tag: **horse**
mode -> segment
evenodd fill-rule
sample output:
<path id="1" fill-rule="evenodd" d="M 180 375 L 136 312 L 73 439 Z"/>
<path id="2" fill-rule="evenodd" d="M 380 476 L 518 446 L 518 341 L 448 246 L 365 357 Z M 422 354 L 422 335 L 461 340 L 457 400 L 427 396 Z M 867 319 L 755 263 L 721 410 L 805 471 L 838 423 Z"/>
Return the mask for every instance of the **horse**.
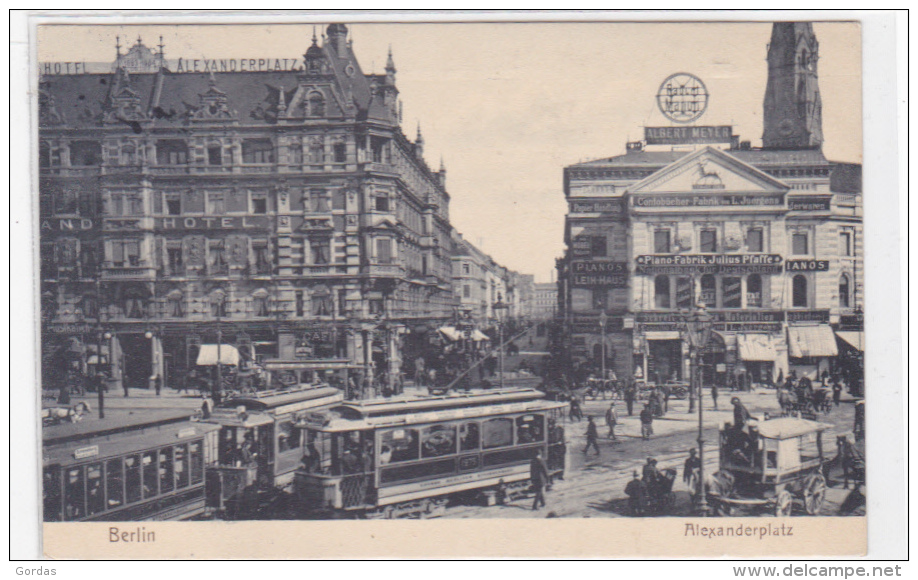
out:
<path id="1" fill-rule="evenodd" d="M 703 484 L 706 497 L 712 499 L 716 508 L 719 504 L 717 498 L 727 498 L 732 494 L 735 483 L 734 477 L 730 472 L 718 471 L 713 473 L 706 475 L 703 482 L 696 483 L 691 499 L 693 505 L 696 505 L 700 495 L 701 487 Z M 723 515 L 729 515 L 730 509 L 725 506 Z"/>
<path id="2" fill-rule="evenodd" d="M 777 397 L 779 405 L 781 408 L 783 413 L 787 413 L 795 408 L 797 404 L 797 399 L 795 395 L 785 388 L 779 388 L 777 391 Z"/>
<path id="3" fill-rule="evenodd" d="M 855 484 L 855 488 L 859 484 L 864 482 L 865 476 L 865 464 L 863 456 L 848 440 L 847 436 L 837 436 L 837 446 L 838 452 L 835 458 L 824 463 L 823 469 L 824 478 L 829 479 L 832 470 L 838 467 L 841 467 L 844 479 L 843 488 L 848 489 L 849 480 Z"/>
<path id="4" fill-rule="evenodd" d="M 87 402 L 81 401 L 68 408 L 60 407 L 46 408 L 41 410 L 41 417 L 44 425 L 54 425 L 66 421 L 73 423 L 79 422 L 84 415 L 92 412 L 91 407 Z"/>

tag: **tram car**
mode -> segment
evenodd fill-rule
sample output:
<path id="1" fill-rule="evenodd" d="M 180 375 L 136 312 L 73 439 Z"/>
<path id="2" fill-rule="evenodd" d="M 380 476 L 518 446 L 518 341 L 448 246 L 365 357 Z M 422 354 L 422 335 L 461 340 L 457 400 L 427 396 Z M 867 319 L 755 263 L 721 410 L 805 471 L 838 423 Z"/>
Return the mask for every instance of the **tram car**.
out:
<path id="1" fill-rule="evenodd" d="M 219 426 L 192 421 L 190 411 L 168 410 L 145 410 L 143 419 L 111 410 L 109 418 L 44 427 L 43 435 L 43 520 L 49 522 L 180 520 L 194 518 L 205 513 L 205 471 L 215 463 Z"/>
<path id="2" fill-rule="evenodd" d="M 303 517 L 428 517 L 442 511 L 450 495 L 462 492 L 512 492 L 515 488 L 528 487 L 531 460 L 540 449 L 553 477 L 563 477 L 567 458 L 562 420 L 567 404 L 546 400 L 543 393 L 534 389 L 476 390 L 439 396 L 402 396 L 389 399 L 348 402 L 329 410 L 308 414 L 301 423 L 306 441 L 301 468 L 296 471 L 294 486 L 295 502 Z"/>
<path id="3" fill-rule="evenodd" d="M 207 474 L 208 505 L 224 517 L 261 517 L 256 513 L 242 514 L 238 509 L 244 493 L 269 493 L 289 487 L 293 480 L 293 473 L 300 464 L 305 440 L 299 423 L 307 413 L 341 403 L 344 398 L 341 390 L 325 385 L 301 385 L 290 389 L 267 391 L 233 397 L 222 402 L 202 421 L 219 426 L 216 461 Z"/>

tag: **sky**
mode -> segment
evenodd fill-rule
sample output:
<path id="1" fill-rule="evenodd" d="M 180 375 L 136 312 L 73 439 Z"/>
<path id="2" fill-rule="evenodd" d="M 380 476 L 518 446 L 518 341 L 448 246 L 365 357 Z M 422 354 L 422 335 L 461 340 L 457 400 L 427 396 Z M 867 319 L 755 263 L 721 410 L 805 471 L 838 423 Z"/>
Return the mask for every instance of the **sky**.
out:
<path id="1" fill-rule="evenodd" d="M 390 46 L 398 69 L 397 82 L 404 108 L 403 131 L 413 140 L 419 122 L 425 139 L 425 158 L 433 170 L 446 163 L 451 222 L 468 239 L 508 268 L 535 275 L 537 282 L 550 282 L 555 258 L 562 256 L 565 205 L 562 181 L 564 167 L 578 162 L 624 154 L 626 141 L 641 139 L 644 126 L 672 125 L 656 110 L 655 95 L 661 82 L 673 72 L 690 72 L 703 80 L 711 96 L 706 114 L 696 123 L 706 125 L 733 124 L 735 135 L 761 146 L 762 110 L 767 74 L 766 51 L 771 31 L 771 23 L 532 22 L 528 23 L 348 23 L 353 48 L 365 73 L 382 73 Z M 115 37 L 120 34 L 122 46 L 132 44 L 139 34 L 150 47 L 163 35 L 166 58 L 299 58 L 310 44 L 314 24 L 308 24 L 42 26 L 37 34 L 38 61 L 111 62 L 115 55 Z M 823 103 L 824 152 L 830 160 L 861 163 L 861 41 L 857 23 L 815 23 L 814 28 L 820 46 L 819 85 Z M 327 23 L 316 23 L 320 35 Z"/>

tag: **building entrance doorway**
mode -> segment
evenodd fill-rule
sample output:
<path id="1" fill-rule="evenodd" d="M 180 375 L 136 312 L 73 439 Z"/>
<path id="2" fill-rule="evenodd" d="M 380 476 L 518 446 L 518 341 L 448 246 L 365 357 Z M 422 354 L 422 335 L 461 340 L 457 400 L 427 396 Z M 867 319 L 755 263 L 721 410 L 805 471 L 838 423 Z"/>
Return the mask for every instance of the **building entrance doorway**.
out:
<path id="1" fill-rule="evenodd" d="M 648 340 L 648 374 L 647 381 L 654 384 L 661 384 L 672 381 L 682 381 L 682 340 L 676 339 L 672 340 Z"/>
<path id="2" fill-rule="evenodd" d="M 124 334 L 118 336 L 122 354 L 122 379 L 128 388 L 149 388 L 150 384 L 149 380 L 153 373 L 153 362 L 151 341 L 142 334 Z"/>

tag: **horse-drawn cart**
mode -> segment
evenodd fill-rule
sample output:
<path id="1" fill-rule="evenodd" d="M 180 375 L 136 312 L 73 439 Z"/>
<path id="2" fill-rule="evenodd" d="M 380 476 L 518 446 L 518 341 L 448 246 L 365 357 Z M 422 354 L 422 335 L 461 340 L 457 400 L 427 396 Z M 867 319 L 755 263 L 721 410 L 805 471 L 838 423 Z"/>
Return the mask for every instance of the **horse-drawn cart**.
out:
<path id="1" fill-rule="evenodd" d="M 728 424 L 721 429 L 719 441 L 720 453 L 720 470 L 705 483 L 709 503 L 717 515 L 732 515 L 740 511 L 768 511 L 777 516 L 789 516 L 793 514 L 795 502 L 799 502 L 808 515 L 818 515 L 825 501 L 826 483 L 822 470 L 824 462 L 822 435 L 831 426 L 820 422 L 790 417 L 786 417 L 751 423 L 747 429 L 738 429 Z"/>

